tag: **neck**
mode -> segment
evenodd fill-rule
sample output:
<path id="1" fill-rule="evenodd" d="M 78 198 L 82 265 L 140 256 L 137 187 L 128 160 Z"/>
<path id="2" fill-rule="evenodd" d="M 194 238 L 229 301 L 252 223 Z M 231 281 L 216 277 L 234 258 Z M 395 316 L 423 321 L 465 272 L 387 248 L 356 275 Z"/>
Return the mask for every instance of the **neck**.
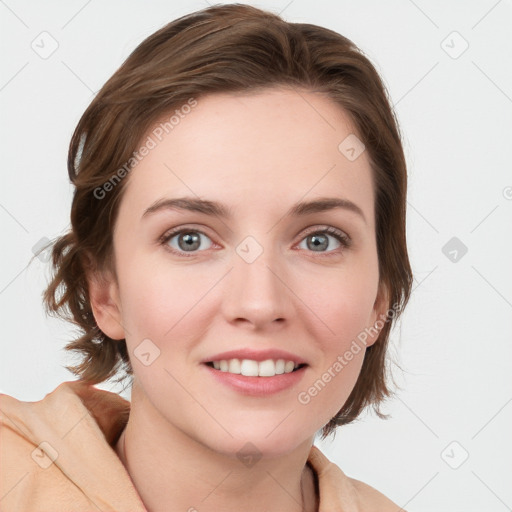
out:
<path id="1" fill-rule="evenodd" d="M 292 512 L 314 512 L 318 510 L 318 501 L 315 491 L 315 475 L 306 463 L 313 439 L 309 439 L 290 453 L 280 456 L 263 456 L 256 463 L 244 465 L 237 457 L 219 453 L 192 438 L 168 422 L 157 413 L 148 400 L 138 400 L 135 388 L 132 392 L 132 406 L 129 420 L 115 447 L 116 452 L 127 470 L 148 512 L 205 512 L 222 510 L 227 512 L 243 510 L 248 512 L 265 510 L 270 512 L 286 510 Z"/>

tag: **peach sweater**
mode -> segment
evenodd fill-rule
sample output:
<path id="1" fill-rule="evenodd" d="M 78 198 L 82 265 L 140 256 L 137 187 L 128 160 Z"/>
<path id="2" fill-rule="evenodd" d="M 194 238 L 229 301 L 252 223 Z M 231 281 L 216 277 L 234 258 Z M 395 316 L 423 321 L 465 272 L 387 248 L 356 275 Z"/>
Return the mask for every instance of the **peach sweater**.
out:
<path id="1" fill-rule="evenodd" d="M 68 381 L 61 384 L 41 400 L 34 402 L 25 402 L 0 393 L 0 511 L 5 512 L 94 512 L 103 511 L 142 512 L 146 509 L 125 468 L 115 452 L 114 447 L 128 419 L 131 403 L 115 393 L 109 392 L 75 381 Z M 316 475 L 319 497 L 319 512 L 398 512 L 402 509 L 373 488 L 357 480 L 348 477 L 317 448 L 313 445 L 308 460 Z"/>

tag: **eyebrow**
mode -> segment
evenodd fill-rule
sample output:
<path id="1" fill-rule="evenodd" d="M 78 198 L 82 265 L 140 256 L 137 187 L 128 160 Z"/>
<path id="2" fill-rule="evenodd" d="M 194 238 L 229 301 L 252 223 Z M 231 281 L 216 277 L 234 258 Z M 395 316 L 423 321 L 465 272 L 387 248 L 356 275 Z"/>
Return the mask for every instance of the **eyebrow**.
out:
<path id="1" fill-rule="evenodd" d="M 214 201 L 190 197 L 181 197 L 179 198 L 166 198 L 158 200 L 145 210 L 142 216 L 142 219 L 158 211 L 173 210 L 182 210 L 191 211 L 227 219 L 232 218 L 233 214 L 232 210 L 221 203 Z M 285 216 L 302 216 L 337 209 L 344 209 L 353 212 L 360 216 L 365 223 L 367 222 L 364 213 L 361 208 L 351 201 L 346 199 L 334 197 L 323 197 L 310 201 L 302 201 L 295 204 L 288 210 Z"/>

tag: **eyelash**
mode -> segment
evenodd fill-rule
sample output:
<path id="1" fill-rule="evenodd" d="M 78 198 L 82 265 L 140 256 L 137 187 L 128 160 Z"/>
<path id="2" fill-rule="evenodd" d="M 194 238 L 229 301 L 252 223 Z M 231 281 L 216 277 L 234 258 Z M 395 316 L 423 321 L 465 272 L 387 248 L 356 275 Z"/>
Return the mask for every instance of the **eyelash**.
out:
<path id="1" fill-rule="evenodd" d="M 338 229 L 328 226 L 321 228 L 315 228 L 305 234 L 305 236 L 299 241 L 301 242 L 309 236 L 313 235 L 326 233 L 334 237 L 341 245 L 341 247 L 335 250 L 326 252 L 319 252 L 313 256 L 316 257 L 332 257 L 340 254 L 340 252 L 351 247 L 352 241 L 350 237 Z M 172 248 L 167 244 L 170 239 L 179 234 L 189 232 L 198 233 L 210 238 L 208 235 L 199 229 L 193 228 L 177 228 L 167 232 L 159 239 L 160 244 L 163 245 L 166 250 L 176 255 L 186 257 L 193 257 L 199 252 L 205 252 L 203 251 L 192 251 L 188 255 L 186 251 L 178 251 Z M 314 253 L 316 251 L 309 251 Z"/>

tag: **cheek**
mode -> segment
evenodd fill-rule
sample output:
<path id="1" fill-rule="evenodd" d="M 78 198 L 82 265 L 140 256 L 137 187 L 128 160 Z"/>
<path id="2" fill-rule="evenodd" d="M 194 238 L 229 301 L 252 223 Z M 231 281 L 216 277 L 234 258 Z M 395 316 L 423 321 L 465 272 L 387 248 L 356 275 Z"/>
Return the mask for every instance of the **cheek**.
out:
<path id="1" fill-rule="evenodd" d="M 334 351 L 326 360 L 322 367 L 314 369 L 304 383 L 297 396 L 297 400 L 303 410 L 315 423 L 315 429 L 317 430 L 325 425 L 340 411 L 350 395 L 357 381 L 364 358 L 364 348 L 349 350 L 347 345 L 338 343 L 339 350 Z"/>
<path id="2" fill-rule="evenodd" d="M 321 286 L 312 287 L 303 285 L 301 295 L 307 298 L 305 302 L 309 308 L 310 328 L 315 330 L 315 338 L 323 341 L 324 349 L 335 351 L 344 351 L 346 346 L 366 329 L 371 321 L 377 290 L 377 276 L 372 276 L 370 272 L 363 273 L 351 272 L 340 272 L 339 276 L 335 279 L 324 280 Z"/>
<path id="3" fill-rule="evenodd" d="M 202 298 L 215 283 L 219 279 L 210 273 L 205 275 L 199 269 L 173 268 L 165 267 L 141 261 L 132 263 L 120 276 L 120 280 L 123 284 L 121 300 L 123 307 L 123 320 L 129 335 L 135 343 L 137 339 L 152 338 L 157 345 L 162 345 L 172 338 L 184 339 L 188 337 L 185 331 L 191 327 L 191 319 L 197 317 Z"/>
<path id="4" fill-rule="evenodd" d="M 377 289 L 377 276 L 368 271 L 364 273 L 338 273 L 337 279 L 325 280 L 323 285 L 315 288 L 302 284 L 301 293 L 309 299 L 301 321 L 306 323 L 311 336 L 316 342 L 320 357 L 317 364 L 312 367 L 309 377 L 304 383 L 297 398 L 299 403 L 307 408 L 312 415 L 325 423 L 339 411 L 348 398 L 357 381 L 363 362 L 366 348 L 363 336 L 371 318 Z"/>

